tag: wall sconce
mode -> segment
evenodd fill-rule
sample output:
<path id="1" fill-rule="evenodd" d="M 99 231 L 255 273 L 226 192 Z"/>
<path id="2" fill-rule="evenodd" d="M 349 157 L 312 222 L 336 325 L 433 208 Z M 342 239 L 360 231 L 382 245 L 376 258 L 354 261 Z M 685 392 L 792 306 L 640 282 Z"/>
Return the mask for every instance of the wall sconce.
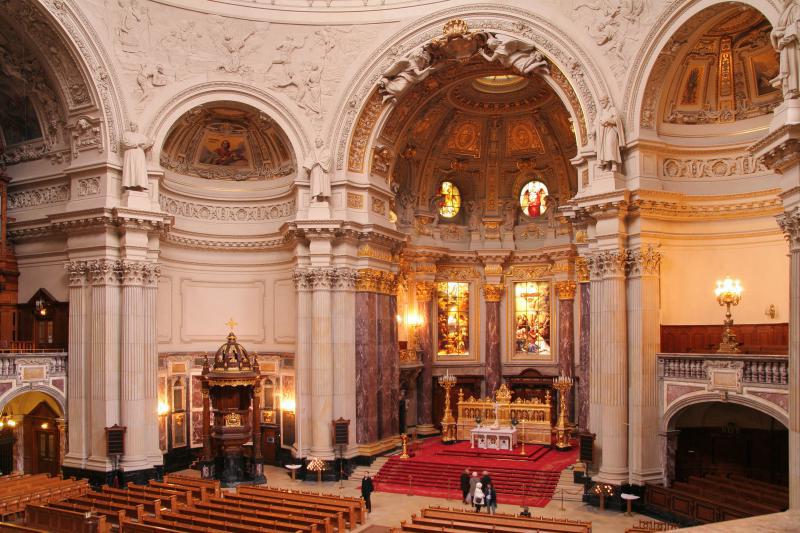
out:
<path id="1" fill-rule="evenodd" d="M 733 280 L 727 275 L 724 280 L 717 280 L 716 284 L 715 293 L 719 305 L 726 306 L 726 313 L 724 323 L 723 321 L 724 329 L 722 335 L 722 339 L 719 347 L 716 353 L 739 353 L 738 344 L 736 337 L 731 328 L 733 324 L 732 316 L 730 311 L 731 305 L 736 306 L 740 301 L 743 289 L 739 280 Z"/>
<path id="2" fill-rule="evenodd" d="M 296 408 L 296 404 L 295 399 L 288 396 L 284 396 L 281 400 L 280 405 L 282 412 L 289 412 L 294 413 Z"/>
<path id="3" fill-rule="evenodd" d="M 777 315 L 777 309 L 775 305 L 774 304 L 770 304 L 765 310 L 765 315 L 769 317 L 771 319 L 775 319 Z"/>
<path id="4" fill-rule="evenodd" d="M 34 306 L 34 316 L 38 319 L 43 320 L 48 318 L 50 314 L 50 309 L 47 303 L 41 296 L 36 299 Z"/>
<path id="5" fill-rule="evenodd" d="M 158 416 L 163 416 L 169 413 L 170 409 L 169 410 L 169 406 L 166 402 L 160 401 L 159 400 L 157 408 L 157 412 Z"/>
<path id="6" fill-rule="evenodd" d="M 410 349 L 416 350 L 418 346 L 418 328 L 423 324 L 422 318 L 417 312 L 411 312 L 406 315 L 406 323 L 410 330 L 409 338 L 410 340 Z"/>
<path id="7" fill-rule="evenodd" d="M 40 425 L 41 429 L 46 430 L 49 428 L 49 424 L 46 422 L 44 422 Z"/>

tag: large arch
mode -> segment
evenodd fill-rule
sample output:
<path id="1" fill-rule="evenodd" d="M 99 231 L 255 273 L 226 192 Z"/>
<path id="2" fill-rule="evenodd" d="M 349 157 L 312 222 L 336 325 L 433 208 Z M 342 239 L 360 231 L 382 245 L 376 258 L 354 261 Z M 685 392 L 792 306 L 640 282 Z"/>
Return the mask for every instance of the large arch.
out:
<path id="1" fill-rule="evenodd" d="M 584 115 L 584 129 L 593 125 L 600 97 L 611 93 L 597 65 L 583 49 L 550 21 L 528 10 L 492 4 L 478 4 L 453 8 L 437 12 L 419 20 L 400 31 L 382 43 L 377 49 L 385 51 L 362 66 L 360 70 L 361 74 L 354 82 L 350 91 L 344 95 L 333 123 L 331 137 L 335 144 L 335 166 L 338 171 L 346 170 L 346 161 L 349 149 L 354 140 L 356 121 L 364 114 L 370 115 L 368 140 L 359 123 L 360 142 L 365 142 L 364 153 L 368 153 L 378 124 L 392 111 L 393 106 L 375 106 L 374 91 L 379 78 L 392 62 L 405 55 L 418 46 L 440 35 L 444 24 L 453 18 L 463 18 L 471 29 L 497 31 L 534 44 L 562 74 L 576 96 L 572 102 L 561 89 L 557 91 L 573 118 Z M 579 145 L 586 149 L 588 143 L 586 139 L 579 139 Z"/>
<path id="2" fill-rule="evenodd" d="M 676 415 L 686 408 L 693 405 L 711 402 L 721 402 L 719 393 L 711 392 L 705 392 L 684 397 L 670 405 L 664 412 L 660 418 L 660 431 L 665 432 L 671 429 L 674 424 L 674 419 Z M 726 401 L 735 404 L 751 408 L 772 417 L 788 428 L 789 420 L 788 413 L 784 412 L 768 403 L 759 401 L 747 395 L 729 394 Z"/>
<path id="3" fill-rule="evenodd" d="M 57 404 L 61 411 L 63 416 L 66 416 L 67 412 L 66 398 L 61 391 L 49 385 L 40 384 L 36 384 L 29 387 L 18 387 L 5 396 L 0 403 L 0 413 L 15 399 L 32 392 L 38 392 L 43 394 L 54 400 Z"/>
<path id="4" fill-rule="evenodd" d="M 628 142 L 638 138 L 640 134 L 640 121 L 647 85 L 654 71 L 659 56 L 677 31 L 688 21 L 705 9 L 717 5 L 727 5 L 731 2 L 719 0 L 685 0 L 669 4 L 656 20 L 644 40 L 645 45 L 640 48 L 632 63 L 634 68 L 628 78 L 624 92 L 623 110 Z M 777 21 L 781 11 L 781 2 L 774 0 L 737 0 L 738 3 L 753 7 L 762 13 L 773 26 Z"/>

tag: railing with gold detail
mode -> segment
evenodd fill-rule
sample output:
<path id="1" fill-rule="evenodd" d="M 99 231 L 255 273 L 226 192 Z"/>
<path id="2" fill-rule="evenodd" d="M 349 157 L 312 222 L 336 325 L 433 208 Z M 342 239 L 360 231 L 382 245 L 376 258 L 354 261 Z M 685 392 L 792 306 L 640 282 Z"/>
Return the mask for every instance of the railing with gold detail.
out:
<path id="1" fill-rule="evenodd" d="M 513 419 L 517 421 L 518 438 L 520 442 L 551 445 L 551 398 L 549 390 L 544 403 L 538 399 L 526 400 L 519 398 L 511 402 L 511 392 L 504 383 L 497 391 L 494 400 L 488 397 L 483 399 L 471 397 L 465 399 L 460 388 L 457 406 L 457 440 L 469 440 L 471 430 L 477 427 L 479 417 L 481 426 L 493 426 L 497 418 L 499 427 L 510 427 Z"/>

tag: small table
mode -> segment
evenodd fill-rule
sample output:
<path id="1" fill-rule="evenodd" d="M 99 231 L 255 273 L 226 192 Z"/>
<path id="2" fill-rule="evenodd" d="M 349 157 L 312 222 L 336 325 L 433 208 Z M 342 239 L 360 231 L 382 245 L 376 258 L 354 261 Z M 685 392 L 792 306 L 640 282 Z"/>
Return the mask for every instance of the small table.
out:
<path id="1" fill-rule="evenodd" d="M 516 428 L 500 428 L 483 427 L 479 428 L 475 428 L 471 430 L 471 448 L 502 450 L 511 451 L 517 444 L 517 432 Z"/>
<path id="2" fill-rule="evenodd" d="M 631 494 L 622 493 L 621 498 L 626 501 L 626 507 L 627 505 L 625 516 L 632 516 L 632 502 L 639 499 L 641 497 Z"/>
<path id="3" fill-rule="evenodd" d="M 284 466 L 291 471 L 292 480 L 296 482 L 296 471 L 301 468 L 302 468 L 302 464 L 292 464 Z"/>

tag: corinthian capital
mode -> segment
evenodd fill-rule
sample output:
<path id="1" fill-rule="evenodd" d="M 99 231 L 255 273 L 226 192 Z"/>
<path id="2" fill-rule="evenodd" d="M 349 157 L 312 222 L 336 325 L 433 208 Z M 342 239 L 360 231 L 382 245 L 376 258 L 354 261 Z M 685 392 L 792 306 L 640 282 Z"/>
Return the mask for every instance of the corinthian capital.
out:
<path id="1" fill-rule="evenodd" d="M 293 270 L 292 276 L 294 284 L 296 289 L 300 289 L 307 290 L 312 288 L 312 284 L 307 270 L 299 268 Z"/>
<path id="2" fill-rule="evenodd" d="M 627 254 L 625 250 L 606 250 L 586 258 L 592 278 L 597 278 L 621 276 L 624 277 L 626 272 Z"/>
<path id="3" fill-rule="evenodd" d="M 142 285 L 144 278 L 144 263 L 138 261 L 120 260 L 117 266 L 118 266 L 120 277 L 123 285 Z"/>
<path id="4" fill-rule="evenodd" d="M 417 281 L 415 285 L 417 302 L 427 302 L 431 301 L 433 294 L 435 290 L 435 286 L 434 282 L 426 281 Z"/>
<path id="5" fill-rule="evenodd" d="M 121 271 L 120 265 L 120 261 L 108 259 L 98 259 L 87 262 L 88 276 L 92 284 L 98 285 L 102 285 L 114 283 L 119 283 Z"/>
<path id="6" fill-rule="evenodd" d="M 786 238 L 792 247 L 796 246 L 800 246 L 800 207 L 795 207 L 794 209 L 777 216 L 777 220 L 780 227 L 784 233 Z"/>
<path id="7" fill-rule="evenodd" d="M 504 290 L 504 285 L 500 284 L 484 284 L 483 289 L 484 295 L 486 302 L 500 302 L 502 298 Z"/>
<path id="8" fill-rule="evenodd" d="M 658 275 L 662 256 L 661 252 L 649 246 L 646 248 L 629 251 L 628 256 L 629 275 L 639 276 L 644 275 L 651 276 Z"/>
<path id="9" fill-rule="evenodd" d="M 69 286 L 81 286 L 88 281 L 88 270 L 86 261 L 76 260 L 65 263 L 64 267 L 67 272 L 69 279 Z"/>
<path id="10" fill-rule="evenodd" d="M 358 277 L 358 273 L 354 269 L 348 268 L 336 268 L 335 288 L 347 290 L 352 290 L 355 288 Z"/>
<path id="11" fill-rule="evenodd" d="M 559 300 L 570 300 L 574 299 L 576 291 L 577 284 L 573 281 L 568 280 L 566 281 L 559 281 L 555 283 L 555 287 L 557 295 Z"/>

